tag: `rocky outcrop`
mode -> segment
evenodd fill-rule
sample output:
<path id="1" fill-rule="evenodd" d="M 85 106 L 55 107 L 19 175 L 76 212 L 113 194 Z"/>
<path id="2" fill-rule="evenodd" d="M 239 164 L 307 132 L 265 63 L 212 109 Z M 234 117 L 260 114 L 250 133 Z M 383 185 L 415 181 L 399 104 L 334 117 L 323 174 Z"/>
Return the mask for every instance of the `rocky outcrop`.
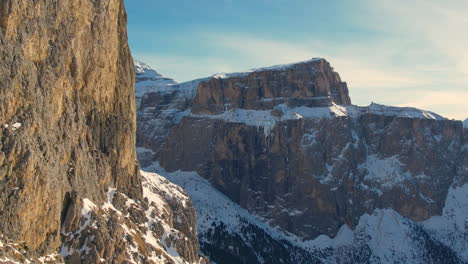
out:
<path id="1" fill-rule="evenodd" d="M 442 256 L 448 256 L 458 262 L 464 251 L 440 238 L 449 236 L 449 232 L 432 237 L 434 232 L 418 227 L 418 223 L 447 213 L 447 202 L 451 188 L 461 188 L 467 184 L 465 156 L 466 133 L 461 122 L 446 119 L 433 113 L 417 109 L 392 107 L 373 104 L 367 107 L 351 106 L 345 84 L 341 82 L 326 61 L 317 59 L 302 63 L 261 69 L 243 73 L 216 75 L 204 80 L 197 86 L 196 95 L 189 97 L 183 107 L 175 107 L 171 98 L 159 107 L 159 101 L 167 91 L 154 91 L 143 96 L 138 119 L 138 145 L 141 149 L 139 156 L 146 166 L 156 161 L 167 171 L 193 171 L 209 181 L 210 185 L 255 216 L 300 240 L 315 241 L 322 236 L 338 237 L 344 226 L 350 228 L 362 248 L 348 248 L 350 254 L 354 250 L 361 252 L 358 263 L 377 262 L 387 256 L 373 257 L 378 247 L 371 248 L 373 239 L 371 234 L 366 239 L 366 232 L 385 232 L 379 228 L 369 228 L 380 218 L 394 218 L 409 228 L 400 230 L 402 236 L 418 232 L 409 246 L 427 255 L 414 258 L 420 261 L 435 261 Z M 223 234 L 235 243 L 228 221 L 225 228 L 220 227 L 218 220 L 211 220 L 216 230 L 200 229 L 204 247 L 207 255 L 234 254 L 228 247 L 210 241 L 219 241 Z M 189 190 L 199 215 L 206 215 L 207 201 L 197 201 Z M 338 246 L 335 253 L 312 250 L 306 246 L 298 246 L 307 252 L 327 255 L 326 259 L 337 257 Z M 164 119 L 168 120 L 164 135 L 150 127 Z M 258 253 L 272 247 L 271 243 L 260 249 L 249 247 L 255 243 L 245 238 L 243 245 Z M 451 229 L 450 234 L 459 232 L 456 241 L 462 240 L 465 234 L 458 226 Z M 182 185 L 187 184 L 186 176 L 172 179 Z M 433 250 L 446 253 L 431 255 Z M 409 256 L 413 253 L 401 253 L 400 257 Z M 275 241 L 280 241 L 275 235 L 271 235 Z"/>
<path id="2" fill-rule="evenodd" d="M 5 0 L 0 2 L 0 147 L 0 229 L 3 236 L 0 251 L 3 258 L 24 262 L 28 259 L 34 262 L 45 260 L 75 263 L 120 263 L 127 261 L 150 263 L 152 257 L 171 262 L 198 262 L 198 243 L 195 237 L 194 213 L 188 202 L 184 206 L 162 194 L 147 193 L 152 197 L 144 197 L 135 151 L 136 114 L 134 96 L 134 72 L 131 55 L 127 44 L 126 15 L 122 0 L 87 1 L 79 0 L 43 1 Z M 114 199 L 109 200 L 110 193 L 114 193 Z M 159 205 L 152 205 L 156 198 Z"/>
<path id="3" fill-rule="evenodd" d="M 137 121 L 139 125 L 137 131 L 137 146 L 149 146 L 154 151 L 150 156 L 147 151 L 145 155 L 140 157 L 139 161 L 144 166 L 151 164 L 156 158 L 156 156 L 172 128 L 179 123 L 182 117 L 189 112 L 192 107 L 198 84 L 208 78 L 204 78 L 182 83 L 172 82 L 166 85 L 161 84 L 172 79 L 164 77 L 158 74 L 147 65 L 143 63 L 136 63 L 135 68 L 137 73 L 136 80 L 136 99 L 138 106 L 138 110 Z M 159 76 L 149 80 L 147 76 L 155 75 Z"/>
<path id="4" fill-rule="evenodd" d="M 277 105 L 285 103 L 289 106 L 329 106 L 332 102 L 341 105 L 347 105 L 351 104 L 346 83 L 342 82 L 339 76 L 325 59 L 314 59 L 300 63 L 257 69 L 250 72 L 224 75 L 215 75 L 207 81 L 201 83 L 198 88 L 192 109 L 193 114 L 217 114 L 230 109 L 241 109 L 258 110 L 271 109 Z"/>
<path id="5" fill-rule="evenodd" d="M 195 213 L 190 200 L 180 187 L 170 183 L 159 175 L 143 172 L 143 193 L 145 200 L 141 201 L 130 198 L 114 189 L 110 189 L 107 194 L 107 201 L 101 206 L 95 204 L 88 199 L 78 199 L 75 194 L 70 197 L 70 204 L 62 229 L 63 242 L 60 249 L 60 253 L 67 263 L 187 263 L 206 263 L 205 259 L 199 256 L 199 245 L 196 235 L 196 222 Z"/>
<path id="6" fill-rule="evenodd" d="M 163 76 L 154 70 L 150 68 L 150 66 L 144 63 L 139 61 L 135 61 L 134 66 L 136 75 L 135 82 L 136 91 L 135 96 L 137 105 L 138 107 L 142 96 L 146 93 L 157 90 L 163 89 L 168 86 L 173 85 L 178 83 L 171 78 L 167 78 Z"/>
<path id="7" fill-rule="evenodd" d="M 462 129 L 460 122 L 445 120 L 414 119 L 363 113 L 355 117 L 349 116 L 330 118 L 302 118 L 280 121 L 270 128 L 250 126 L 244 123 L 228 122 L 218 119 L 187 117 L 172 131 L 159 158 L 161 165 L 168 170 L 196 171 L 204 177 L 210 180 L 211 184 L 234 201 L 251 212 L 271 220 L 273 224 L 306 239 L 311 239 L 323 234 L 335 236 L 339 228 L 344 224 L 354 228 L 363 214 L 372 212 L 377 208 L 392 208 L 404 216 L 416 221 L 422 221 L 432 216 L 441 214 L 448 190 L 455 178 L 461 155 Z"/>

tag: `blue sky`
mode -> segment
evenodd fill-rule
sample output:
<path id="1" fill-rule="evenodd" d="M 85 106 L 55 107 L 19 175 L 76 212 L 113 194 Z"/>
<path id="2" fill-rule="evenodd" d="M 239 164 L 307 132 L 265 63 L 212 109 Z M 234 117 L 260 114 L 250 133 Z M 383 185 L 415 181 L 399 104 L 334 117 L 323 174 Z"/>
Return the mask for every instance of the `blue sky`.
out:
<path id="1" fill-rule="evenodd" d="M 374 102 L 392 105 L 413 106 L 434 111 L 450 118 L 463 119 L 468 117 L 468 1 L 462 0 L 441 1 L 437 0 L 343 0 L 329 1 L 307 0 L 177 0 L 166 1 L 157 0 L 125 0 L 129 19 L 128 24 L 130 44 L 134 57 L 147 63 L 164 75 L 180 81 L 185 81 L 222 72 L 242 71 L 253 68 L 305 60 L 314 57 L 325 57 L 349 86 L 353 104 L 364 105 Z"/>

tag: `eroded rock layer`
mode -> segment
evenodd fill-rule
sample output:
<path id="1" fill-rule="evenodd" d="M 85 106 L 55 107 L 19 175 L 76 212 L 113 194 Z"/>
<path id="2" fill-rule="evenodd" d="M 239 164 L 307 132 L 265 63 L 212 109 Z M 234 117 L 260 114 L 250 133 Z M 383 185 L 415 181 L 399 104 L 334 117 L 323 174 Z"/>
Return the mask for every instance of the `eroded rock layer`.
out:
<path id="1" fill-rule="evenodd" d="M 266 223 L 301 240 L 318 242 L 324 236 L 341 240 L 343 227 L 351 228 L 354 239 L 360 240 L 362 253 L 357 262 L 380 263 L 385 256 L 372 256 L 399 250 L 396 242 L 383 251 L 377 246 L 371 250 L 373 233 L 366 238 L 366 232 L 385 232 L 380 226 L 370 228 L 366 217 L 371 216 L 373 225 L 377 219 L 394 218 L 412 228 L 399 230 L 403 237 L 411 235 L 410 247 L 430 255 L 415 257 L 418 261 L 434 261 L 448 255 L 456 262 L 466 258 L 467 253 L 456 244 L 467 239 L 462 225 L 451 226 L 453 221 L 468 221 L 459 214 L 463 208 L 450 209 L 447 204 L 449 199 L 461 200 L 466 189 L 466 132 L 461 121 L 449 120 L 430 112 L 413 108 L 392 107 L 375 104 L 365 107 L 351 105 L 346 86 L 325 60 L 315 59 L 301 63 L 259 69 L 243 73 L 217 74 L 191 86 L 191 93 L 176 86 L 155 89 L 143 95 L 138 115 L 137 144 L 140 148 L 139 158 L 146 167 L 156 161 L 167 172 L 187 171 L 196 172 L 212 186 L 251 214 L 259 217 Z M 223 222 L 213 215 L 213 229 L 203 229 L 201 236 L 206 254 L 219 256 L 225 254 L 243 256 L 235 250 L 252 250 L 253 254 L 266 254 L 271 245 L 280 240 L 254 250 L 255 235 L 243 237 L 241 229 L 234 231 L 230 228 L 231 220 Z M 441 215 L 448 215 L 437 224 L 451 227 L 440 233 L 435 226 L 421 229 L 417 224 L 428 221 Z M 223 235 L 230 241 L 236 236 L 245 242 L 232 250 L 221 242 Z M 207 215 L 208 200 L 195 201 L 199 217 Z M 188 188 L 193 187 L 184 176 L 173 176 L 173 180 Z M 448 193 L 457 188 L 461 194 L 453 199 Z M 330 258 L 341 257 L 332 252 L 325 262 L 335 263 Z M 403 259 L 413 253 L 399 252 L 398 257 Z M 330 254 L 305 248 L 306 253 Z M 198 187 L 190 193 L 194 201 Z M 431 255 L 433 249 L 444 253 Z M 257 263 L 266 263 L 257 255 Z M 455 244 L 445 241 L 452 236 Z M 281 242 L 279 248 L 289 246 Z M 291 254 L 289 260 L 295 263 Z"/>
<path id="2" fill-rule="evenodd" d="M 342 82 L 339 76 L 326 60 L 320 58 L 296 64 L 259 69 L 244 73 L 225 75 L 216 75 L 199 85 L 192 109 L 193 114 L 215 114 L 232 109 L 243 109 L 256 110 L 271 109 L 277 105 L 285 103 L 291 106 L 298 105 L 313 106 L 328 106 L 331 102 L 341 105 L 347 105 L 351 104 L 346 83 Z"/>
<path id="3" fill-rule="evenodd" d="M 371 213 L 377 208 L 392 208 L 404 216 L 419 222 L 440 213 L 445 203 L 447 193 L 455 178 L 461 156 L 462 128 L 460 123 L 447 120 L 424 120 L 365 114 L 357 118 L 342 117 L 319 119 L 302 118 L 279 122 L 265 134 L 266 127 L 256 127 L 209 118 L 187 117 L 173 130 L 160 156 L 161 165 L 168 170 L 196 171 L 211 182 L 218 189 L 234 201 L 250 211 L 271 220 L 275 225 L 309 240 L 323 234 L 334 236 L 343 223 L 353 228 L 364 213 Z"/>

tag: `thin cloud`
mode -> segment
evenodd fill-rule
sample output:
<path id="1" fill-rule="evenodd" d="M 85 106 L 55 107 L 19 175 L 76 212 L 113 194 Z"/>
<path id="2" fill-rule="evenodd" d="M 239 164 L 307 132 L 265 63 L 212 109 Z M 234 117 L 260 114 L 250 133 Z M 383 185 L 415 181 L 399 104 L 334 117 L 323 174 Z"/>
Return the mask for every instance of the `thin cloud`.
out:
<path id="1" fill-rule="evenodd" d="M 217 52 L 209 52 L 205 57 L 195 56 L 180 57 L 172 55 L 138 54 L 152 65 L 161 65 L 168 76 L 177 76 L 183 80 L 206 76 L 220 72 L 243 71 L 251 68 L 306 60 L 313 57 L 325 57 L 349 85 L 353 102 L 362 105 L 375 101 L 387 104 L 411 105 L 440 113 L 449 117 L 458 118 L 468 117 L 468 93 L 468 34 L 464 34 L 468 26 L 468 2 L 455 0 L 448 3 L 432 0 L 415 0 L 410 2 L 401 0 L 387 1 L 359 0 L 355 4 L 366 11 L 364 16 L 359 13 L 348 22 L 376 34 L 364 42 L 358 40 L 342 42 L 324 41 L 306 35 L 300 40 L 279 39 L 271 35 L 266 35 L 226 32 L 192 32 L 179 41 L 196 40 L 202 45 Z"/>
<path id="2" fill-rule="evenodd" d="M 296 44 L 283 41 L 269 40 L 241 34 L 228 36 L 220 36 L 220 34 L 212 34 L 211 43 L 222 47 L 238 54 L 242 58 L 257 64 L 258 65 L 269 65 L 281 63 L 288 63 L 305 60 L 314 57 L 325 57 L 349 84 L 355 87 L 364 88 L 378 87 L 383 88 L 391 88 L 397 86 L 420 86 L 428 84 L 430 81 L 415 77 L 408 73 L 401 70 L 380 68 L 363 56 L 358 56 L 348 57 L 326 54 L 330 51 L 326 51 L 321 47 L 326 47 L 337 52 L 342 54 L 351 53 L 348 49 L 330 43 L 326 45 L 322 43 L 312 43 Z"/>
<path id="3" fill-rule="evenodd" d="M 424 109 L 433 109 L 439 113 L 445 116 L 461 120 L 468 118 L 468 114 L 466 110 L 468 109 L 468 91 L 434 91 L 432 92 L 428 92 L 424 94 L 415 96 L 408 101 L 399 105 L 400 106 L 410 106 L 419 108 Z"/>

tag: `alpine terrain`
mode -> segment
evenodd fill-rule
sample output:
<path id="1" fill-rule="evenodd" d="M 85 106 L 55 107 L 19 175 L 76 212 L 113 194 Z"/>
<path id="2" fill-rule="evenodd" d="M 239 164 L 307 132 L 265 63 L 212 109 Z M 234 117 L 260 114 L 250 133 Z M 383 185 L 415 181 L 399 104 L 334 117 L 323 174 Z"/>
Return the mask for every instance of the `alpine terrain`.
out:
<path id="1" fill-rule="evenodd" d="M 318 58 L 298 63 L 261 68 L 239 73 L 219 74 L 185 83 L 179 83 L 161 76 L 144 63 L 136 63 L 137 115 L 137 149 L 139 161 L 144 170 L 157 173 L 185 189 L 194 203 L 198 220 L 198 235 L 202 251 L 214 263 L 462 263 L 468 263 L 468 128 L 465 122 L 450 120 L 429 111 L 373 104 L 364 107 L 351 104 L 347 86 L 325 59 Z"/>

